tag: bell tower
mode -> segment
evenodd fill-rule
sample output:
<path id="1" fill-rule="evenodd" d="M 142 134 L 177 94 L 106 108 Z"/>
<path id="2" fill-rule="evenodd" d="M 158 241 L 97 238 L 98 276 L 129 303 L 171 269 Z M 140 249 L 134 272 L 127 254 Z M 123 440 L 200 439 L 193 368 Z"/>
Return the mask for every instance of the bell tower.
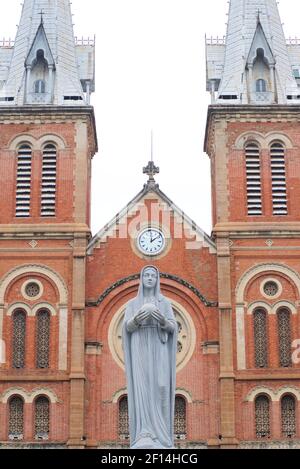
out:
<path id="1" fill-rule="evenodd" d="M 70 447 L 82 447 L 84 443 L 84 326 L 86 249 L 90 235 L 90 202 L 91 160 L 97 150 L 97 142 L 94 111 L 90 104 L 90 95 L 94 90 L 94 64 L 95 40 L 78 41 L 74 36 L 70 0 L 24 0 L 15 43 L 1 47 L 0 88 L 0 151 L 2 196 L 0 202 L 1 263 L 0 282 L 5 278 L 11 278 L 1 302 L 0 313 L 0 339 L 6 343 L 6 362 L 0 365 L 0 373 L 2 380 L 9 376 L 9 384 L 14 395 L 14 388 L 27 388 L 29 393 L 38 388 L 45 389 L 46 395 L 52 396 L 50 404 L 60 401 L 62 406 L 60 413 L 53 407 L 56 417 L 56 427 L 42 434 L 51 441 L 66 441 Z M 49 322 L 45 319 L 50 357 L 42 371 L 37 366 L 38 345 L 40 338 L 35 319 L 39 312 L 39 306 L 49 314 Z M 15 309 L 19 311 L 22 317 L 24 343 L 22 360 L 13 359 L 15 352 L 12 342 L 16 325 Z M 34 440 L 31 429 L 25 425 L 24 431 L 19 439 Z M 7 298 L 10 286 L 16 288 L 13 300 Z M 28 290 L 32 295 L 26 293 L 27 282 L 35 287 Z M 21 287 L 14 287 L 16 281 Z M 12 306 L 12 314 L 7 313 Z"/>
<path id="2" fill-rule="evenodd" d="M 276 388 L 276 381 L 282 372 L 279 357 L 281 352 L 280 317 L 284 300 L 291 302 L 291 309 L 284 310 L 291 320 L 290 327 L 299 320 L 290 313 L 296 304 L 291 289 L 299 270 L 297 247 L 300 240 L 299 192 L 300 162 L 298 152 L 300 126 L 297 117 L 300 109 L 299 62 L 299 43 L 291 44 L 285 39 L 276 0 L 230 0 L 227 33 L 225 39 L 207 40 L 207 90 L 211 93 L 212 103 L 208 110 L 205 149 L 211 160 L 213 211 L 213 232 L 217 243 L 220 339 L 221 442 L 224 447 L 235 447 L 247 436 L 254 441 L 259 436 L 258 423 L 251 420 L 241 423 L 248 392 L 260 386 L 262 376 L 268 389 Z M 276 421 L 274 438 L 280 438 L 280 422 Z M 255 415 L 256 399 L 249 406 L 249 415 Z M 259 336 L 263 340 L 264 350 L 260 357 Z M 268 279 L 274 288 L 275 299 L 269 287 Z M 263 326 L 257 324 L 261 318 Z M 287 346 L 291 351 L 291 340 Z"/>

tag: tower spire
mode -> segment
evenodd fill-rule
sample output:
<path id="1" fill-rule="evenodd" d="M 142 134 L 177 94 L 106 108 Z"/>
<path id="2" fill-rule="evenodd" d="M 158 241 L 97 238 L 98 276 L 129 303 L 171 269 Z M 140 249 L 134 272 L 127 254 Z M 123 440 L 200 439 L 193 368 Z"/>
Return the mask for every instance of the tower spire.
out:
<path id="1" fill-rule="evenodd" d="M 72 15 L 69 0 L 24 0 L 18 29 L 7 76 L 4 85 L 0 91 L 0 99 L 4 104 L 11 105 L 36 104 L 71 105 L 85 105 L 85 90 L 94 91 L 94 44 L 76 46 L 73 30 Z"/>
<path id="2" fill-rule="evenodd" d="M 221 73 L 216 70 L 215 62 L 213 62 L 212 51 L 216 56 L 217 48 L 211 49 L 207 47 L 208 69 L 208 88 L 218 92 L 217 99 L 217 104 L 285 104 L 296 99 L 299 94 L 296 81 L 293 74 L 289 52 L 284 34 L 276 0 L 230 0 L 226 40 L 226 44 L 219 45 L 221 67 L 217 67 Z M 215 71 L 211 70 L 213 65 Z"/>

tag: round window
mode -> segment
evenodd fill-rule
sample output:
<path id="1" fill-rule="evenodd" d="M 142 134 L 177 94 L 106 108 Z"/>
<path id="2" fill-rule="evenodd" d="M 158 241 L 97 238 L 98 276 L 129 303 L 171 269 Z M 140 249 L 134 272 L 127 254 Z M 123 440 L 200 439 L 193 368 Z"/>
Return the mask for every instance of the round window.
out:
<path id="1" fill-rule="evenodd" d="M 278 293 L 279 289 L 278 284 L 272 281 L 267 281 L 269 282 L 266 282 L 263 289 L 264 289 L 264 292 L 267 296 L 272 297 L 276 296 Z"/>
<path id="2" fill-rule="evenodd" d="M 40 288 L 38 284 L 34 282 L 31 282 L 27 284 L 25 288 L 25 292 L 27 296 L 33 298 L 39 295 L 40 291 Z"/>

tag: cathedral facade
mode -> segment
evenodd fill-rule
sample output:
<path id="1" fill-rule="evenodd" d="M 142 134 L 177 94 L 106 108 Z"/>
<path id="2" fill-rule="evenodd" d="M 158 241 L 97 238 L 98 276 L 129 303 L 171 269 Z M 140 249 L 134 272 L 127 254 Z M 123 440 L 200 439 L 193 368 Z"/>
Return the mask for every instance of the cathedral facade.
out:
<path id="1" fill-rule="evenodd" d="M 140 271 L 147 264 L 155 265 L 160 270 L 162 292 L 171 302 L 178 325 L 177 374 L 174 432 L 178 448 L 300 448 L 300 218 L 299 214 L 300 194 L 300 44 L 285 41 L 276 0 L 231 0 L 226 39 L 207 39 L 207 90 L 211 93 L 212 103 L 208 110 L 205 150 L 211 161 L 213 220 L 212 236 L 206 235 L 161 189 L 154 179 L 158 169 L 152 161 L 144 168 L 145 186 L 109 223 L 92 237 L 90 227 L 91 160 L 97 151 L 96 123 L 89 96 L 95 89 L 94 67 L 95 45 L 92 40 L 78 41 L 74 37 L 69 0 L 25 0 L 15 43 L 0 43 L 0 174 L 3 190 L 0 209 L 0 448 L 125 448 L 129 445 L 127 396 L 122 339 L 122 323 L 126 305 L 137 293 Z"/>

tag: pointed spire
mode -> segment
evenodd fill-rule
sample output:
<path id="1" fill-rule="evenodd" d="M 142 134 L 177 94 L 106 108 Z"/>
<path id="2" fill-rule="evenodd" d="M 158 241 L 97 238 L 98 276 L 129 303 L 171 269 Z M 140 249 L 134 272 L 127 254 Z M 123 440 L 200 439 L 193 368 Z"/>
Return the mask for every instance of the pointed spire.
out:
<path id="1" fill-rule="evenodd" d="M 34 84 L 32 76 L 32 68 L 34 64 L 34 60 L 38 60 L 37 53 L 45 66 L 49 68 L 49 74 L 51 82 L 48 86 L 52 87 L 52 96 L 50 104 L 57 105 L 83 105 L 85 97 L 83 87 L 85 87 L 83 78 L 79 74 L 81 70 L 78 65 L 83 63 L 84 72 L 95 64 L 87 65 L 88 57 L 84 47 L 76 49 L 73 27 L 71 9 L 69 0 L 24 0 L 22 11 L 7 79 L 6 83 L 0 92 L 0 96 L 10 97 L 13 101 L 8 104 L 21 105 L 26 104 L 26 93 L 34 93 Z M 89 90 L 94 91 L 93 73 L 89 73 Z M 54 64 L 49 64 L 48 58 L 51 54 Z M 77 59 L 80 53 L 80 60 Z M 30 56 L 34 53 L 35 57 Z"/>
<path id="2" fill-rule="evenodd" d="M 224 66 L 218 91 L 217 103 L 232 104 L 251 104 L 251 99 L 250 95 L 253 91 L 252 84 L 247 77 L 247 62 L 251 47 L 254 46 L 261 56 L 261 60 L 270 68 L 270 76 L 267 82 L 271 83 L 272 103 L 275 99 L 280 104 L 287 103 L 287 96 L 299 94 L 296 81 L 294 77 L 276 0 L 230 0 L 225 52 Z M 267 53 L 273 57 L 275 64 L 273 69 L 273 65 L 267 62 L 266 57 Z M 252 78 L 255 80 L 255 73 Z M 208 56 L 208 66 L 210 59 Z"/>

